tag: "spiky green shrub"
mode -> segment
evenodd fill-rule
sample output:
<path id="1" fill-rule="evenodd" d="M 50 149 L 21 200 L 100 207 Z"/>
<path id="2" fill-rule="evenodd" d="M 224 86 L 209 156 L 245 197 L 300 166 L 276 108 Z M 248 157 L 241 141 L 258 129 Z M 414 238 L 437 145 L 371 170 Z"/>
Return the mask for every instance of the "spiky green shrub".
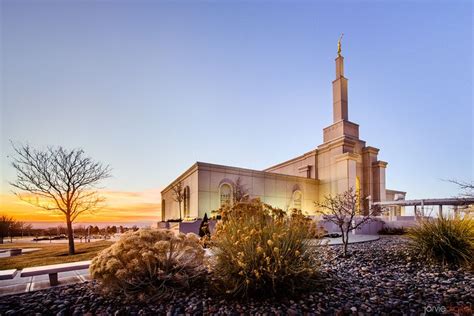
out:
<path id="1" fill-rule="evenodd" d="M 253 200 L 226 207 L 221 211 L 222 221 L 216 226 L 216 230 L 212 238 L 212 249 L 215 254 L 213 262 L 213 270 L 218 289 L 232 296 L 275 295 L 293 293 L 300 290 L 315 286 L 317 274 L 320 263 L 318 255 L 322 250 L 319 246 L 319 241 L 315 240 L 314 223 L 303 216 L 300 212 L 294 211 L 289 215 L 257 200 Z"/>
<path id="2" fill-rule="evenodd" d="M 182 234 L 176 235 L 171 231 L 165 230 L 141 229 L 134 232 L 127 232 L 116 243 L 100 252 L 92 261 L 90 268 L 92 278 L 99 280 L 104 290 L 124 292 L 131 295 L 138 294 L 146 297 L 170 294 L 175 290 L 188 288 L 205 273 L 204 251 L 200 244 L 198 235 L 192 234 Z"/>
<path id="3" fill-rule="evenodd" d="M 436 219 L 424 219 L 420 221 L 418 225 L 409 229 L 408 234 L 411 240 L 411 246 L 413 251 L 425 257 L 430 260 L 443 264 L 456 265 L 472 265 L 474 258 L 474 220 L 470 217 L 450 219 L 445 217 L 441 217 Z"/>

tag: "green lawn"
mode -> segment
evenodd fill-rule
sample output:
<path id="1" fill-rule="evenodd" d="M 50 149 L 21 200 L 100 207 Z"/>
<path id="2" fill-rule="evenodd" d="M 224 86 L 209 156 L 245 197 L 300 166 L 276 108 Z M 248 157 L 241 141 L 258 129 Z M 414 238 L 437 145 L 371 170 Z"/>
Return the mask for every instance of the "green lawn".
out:
<path id="1" fill-rule="evenodd" d="M 41 248 L 40 250 L 14 257 L 0 258 L 0 270 L 11 269 L 15 268 L 18 269 L 29 267 L 46 265 L 62 263 L 88 260 L 92 259 L 99 251 L 113 244 L 111 241 L 96 241 L 98 242 L 84 243 L 75 243 L 75 250 L 76 254 L 71 256 L 68 255 L 68 244 L 29 243 L 24 243 L 4 244 L 0 245 L 0 249 L 16 247 L 14 248 Z"/>

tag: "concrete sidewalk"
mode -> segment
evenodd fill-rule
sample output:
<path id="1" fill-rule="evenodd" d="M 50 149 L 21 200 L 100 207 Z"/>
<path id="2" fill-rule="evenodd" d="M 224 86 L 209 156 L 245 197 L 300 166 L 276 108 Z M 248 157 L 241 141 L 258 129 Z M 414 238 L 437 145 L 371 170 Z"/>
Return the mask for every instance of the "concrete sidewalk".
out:
<path id="1" fill-rule="evenodd" d="M 349 244 L 360 243 L 369 242 L 374 241 L 380 239 L 380 235 L 359 235 L 350 233 L 349 236 Z M 342 245 L 342 237 L 337 237 L 339 238 L 324 238 L 321 240 L 326 241 L 328 241 L 328 245 Z"/>
<path id="2" fill-rule="evenodd" d="M 14 279 L 8 280 L 0 280 L 0 296 L 30 292 L 38 290 L 50 288 L 49 280 L 49 276 L 47 274 L 45 275 L 30 277 L 20 277 L 21 272 L 18 272 Z M 58 273 L 59 285 L 60 286 L 77 283 L 81 283 L 90 280 L 90 275 L 88 269 L 82 269 L 84 270 L 79 270 L 67 272 Z"/>

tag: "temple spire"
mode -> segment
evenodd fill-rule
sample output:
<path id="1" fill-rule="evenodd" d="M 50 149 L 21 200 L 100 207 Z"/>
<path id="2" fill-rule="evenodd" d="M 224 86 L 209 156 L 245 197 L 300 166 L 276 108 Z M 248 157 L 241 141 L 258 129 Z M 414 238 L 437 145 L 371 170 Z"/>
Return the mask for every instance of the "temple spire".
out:
<path id="1" fill-rule="evenodd" d="M 342 33 L 340 39 L 339 37 L 338 46 L 337 57 L 335 61 L 336 63 L 336 78 L 333 82 L 333 122 L 335 123 L 342 120 L 348 120 L 348 97 L 347 80 L 344 76 L 344 58 L 341 54 L 341 40 L 343 36 Z"/>

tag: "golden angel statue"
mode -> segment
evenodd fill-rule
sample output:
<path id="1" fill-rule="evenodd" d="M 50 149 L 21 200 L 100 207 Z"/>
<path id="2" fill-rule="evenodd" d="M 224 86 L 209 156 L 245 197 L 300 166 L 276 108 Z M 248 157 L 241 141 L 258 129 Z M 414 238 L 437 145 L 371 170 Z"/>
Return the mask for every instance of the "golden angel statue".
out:
<path id="1" fill-rule="evenodd" d="M 345 33 L 342 33 L 338 41 L 337 53 L 339 57 L 340 55 L 341 57 L 341 41 L 344 34 Z"/>

